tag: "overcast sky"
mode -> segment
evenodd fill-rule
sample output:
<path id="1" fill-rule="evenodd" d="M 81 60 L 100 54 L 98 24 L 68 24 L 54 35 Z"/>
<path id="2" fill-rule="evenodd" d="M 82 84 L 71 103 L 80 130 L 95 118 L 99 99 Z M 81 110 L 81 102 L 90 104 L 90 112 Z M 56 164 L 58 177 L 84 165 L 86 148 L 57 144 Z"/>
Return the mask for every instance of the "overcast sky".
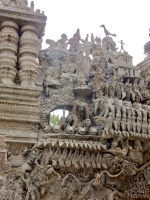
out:
<path id="1" fill-rule="evenodd" d="M 48 18 L 47 23 L 45 35 L 43 42 L 43 49 L 49 45 L 44 44 L 46 39 L 52 39 L 56 40 L 60 39 L 60 35 L 63 33 L 67 34 L 68 38 L 72 37 L 78 27 L 80 29 L 81 37 L 84 39 L 87 33 L 89 34 L 94 33 L 94 36 L 97 36 L 103 38 L 104 34 L 103 29 L 99 26 L 104 23 L 106 27 L 111 33 L 116 33 L 117 37 L 113 39 L 117 42 L 117 47 L 120 47 L 118 41 L 123 40 L 125 44 L 125 49 L 133 58 L 133 62 L 135 65 L 143 60 L 144 56 L 144 52 L 143 48 L 144 44 L 150 40 L 149 35 L 149 31 L 150 25 L 149 21 L 150 5 L 150 0 L 34 0 L 36 9 L 38 8 L 45 12 Z"/>

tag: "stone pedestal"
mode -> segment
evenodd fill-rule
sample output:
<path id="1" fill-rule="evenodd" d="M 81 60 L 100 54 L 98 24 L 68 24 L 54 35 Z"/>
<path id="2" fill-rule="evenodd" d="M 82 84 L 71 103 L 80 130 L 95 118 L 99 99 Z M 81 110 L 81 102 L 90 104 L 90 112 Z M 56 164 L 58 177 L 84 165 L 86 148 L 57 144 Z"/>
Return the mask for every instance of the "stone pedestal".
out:
<path id="1" fill-rule="evenodd" d="M 15 22 L 11 21 L 4 21 L 1 23 L 0 40 L 0 79 L 2 82 L 3 83 L 8 85 L 12 85 L 14 84 L 13 82 L 15 79 L 17 72 L 16 68 L 17 56 L 19 36 L 18 35 L 18 26 Z"/>
<path id="2" fill-rule="evenodd" d="M 9 140 L 16 140 L 15 135 L 18 139 L 18 137 L 24 137 L 20 140 L 23 141 L 30 142 L 30 139 L 26 140 L 31 134 L 31 143 L 37 142 L 38 127 L 40 120 L 40 112 L 39 107 L 38 98 L 41 92 L 41 87 L 34 87 L 24 88 L 20 86 L 6 86 L 0 85 L 0 136 L 3 135 L 6 137 L 6 141 L 7 141 L 7 137 L 9 134 Z M 36 132 L 36 138 L 35 136 L 34 132 L 35 134 Z M 32 137 L 33 135 L 33 139 L 32 141 Z"/>

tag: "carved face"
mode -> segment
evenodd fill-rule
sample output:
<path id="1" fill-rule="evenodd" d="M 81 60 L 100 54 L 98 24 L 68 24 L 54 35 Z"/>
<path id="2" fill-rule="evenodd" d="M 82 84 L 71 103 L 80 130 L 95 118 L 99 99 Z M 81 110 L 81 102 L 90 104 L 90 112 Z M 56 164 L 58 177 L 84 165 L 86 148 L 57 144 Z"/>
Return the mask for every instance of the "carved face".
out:
<path id="1" fill-rule="evenodd" d="M 119 100 L 115 99 L 117 100 L 114 100 L 114 105 L 119 106 L 120 103 Z"/>
<path id="2" fill-rule="evenodd" d="M 96 178 L 93 184 L 97 189 L 101 190 L 103 187 L 105 182 L 105 178 L 104 175 L 96 174 Z"/>
<path id="3" fill-rule="evenodd" d="M 60 131 L 60 126 L 58 125 L 54 125 L 53 127 L 53 131 L 56 133 Z"/>
<path id="4" fill-rule="evenodd" d="M 142 108 L 144 109 L 148 109 L 148 106 L 147 105 L 143 105 Z"/>
<path id="5" fill-rule="evenodd" d="M 91 127 L 89 131 L 91 135 L 97 135 L 98 130 L 97 129 L 96 127 Z"/>
<path id="6" fill-rule="evenodd" d="M 65 42 L 68 40 L 68 39 L 66 34 L 62 34 L 61 37 L 64 43 Z"/>
<path id="7" fill-rule="evenodd" d="M 69 124 L 66 128 L 67 132 L 70 134 L 74 133 L 74 127 L 73 126 L 69 126 Z"/>
<path id="8" fill-rule="evenodd" d="M 133 107 L 137 109 L 139 109 L 140 104 L 139 104 L 135 102 L 134 104 L 133 102 Z"/>
<path id="9" fill-rule="evenodd" d="M 108 104 L 108 99 L 107 98 L 103 98 L 101 102 L 103 102 L 101 103 L 105 105 Z"/>

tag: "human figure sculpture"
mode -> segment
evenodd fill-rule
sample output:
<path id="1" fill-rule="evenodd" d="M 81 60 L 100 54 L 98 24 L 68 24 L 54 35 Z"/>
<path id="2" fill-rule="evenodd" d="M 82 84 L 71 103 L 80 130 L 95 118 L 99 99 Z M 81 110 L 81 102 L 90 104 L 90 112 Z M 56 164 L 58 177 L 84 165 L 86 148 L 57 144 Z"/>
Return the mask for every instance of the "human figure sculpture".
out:
<path id="1" fill-rule="evenodd" d="M 90 56 L 91 52 L 91 43 L 89 40 L 88 42 L 89 34 L 87 34 L 85 39 L 86 40 L 82 39 L 81 40 L 83 44 L 83 49 L 85 53 L 85 56 L 88 57 Z"/>
<path id="2" fill-rule="evenodd" d="M 93 101 L 95 102 L 95 113 L 97 116 L 98 112 L 100 116 L 106 118 L 108 117 L 110 111 L 111 112 L 112 112 L 113 117 L 115 117 L 115 114 L 114 105 L 111 104 L 110 99 L 109 99 L 106 97 L 102 97 L 101 99 Z"/>
<path id="3" fill-rule="evenodd" d="M 115 132 L 117 135 L 119 130 L 120 132 L 120 117 L 116 116 L 114 119 L 113 123 L 114 125 Z"/>
<path id="4" fill-rule="evenodd" d="M 112 84 L 108 86 L 108 93 L 110 98 L 114 98 L 114 86 Z"/>
<path id="5" fill-rule="evenodd" d="M 122 133 L 125 134 L 127 123 L 126 122 L 126 118 L 124 116 L 121 120 L 121 125 Z"/>
<path id="6" fill-rule="evenodd" d="M 108 126 L 108 130 L 111 130 L 113 127 L 113 113 L 111 112 L 109 112 L 109 115 L 107 119 Z"/>
<path id="7" fill-rule="evenodd" d="M 139 133 L 140 135 L 141 131 L 142 119 L 142 115 L 141 108 L 140 104 L 136 103 L 134 103 L 133 106 L 135 109 L 136 107 L 135 111 L 137 115 L 137 124 L 136 122 L 137 126 L 136 124 L 137 128 L 137 133 Z"/>
<path id="8" fill-rule="evenodd" d="M 132 129 L 132 112 L 131 103 L 127 101 L 125 101 L 124 100 L 123 105 L 121 108 L 122 112 L 122 116 L 124 120 L 125 122 L 126 120 L 125 125 L 126 129 L 129 133 Z M 124 130 L 125 132 L 125 129 Z"/>
<path id="9" fill-rule="evenodd" d="M 65 43 L 69 40 L 68 39 L 66 34 L 62 34 L 61 37 L 62 38 L 57 41 L 57 47 L 59 48 L 61 48 L 64 49 L 62 48 L 66 49 L 68 45 L 68 43 Z"/>
<path id="10" fill-rule="evenodd" d="M 104 83 L 104 78 L 100 70 L 100 68 L 97 68 L 94 81 L 95 84 L 96 96 L 98 99 L 102 97 L 103 93 Z"/>
<path id="11" fill-rule="evenodd" d="M 147 122 L 148 116 L 148 107 L 149 109 L 148 105 L 144 104 L 142 107 L 142 110 L 141 108 L 143 119 L 145 119 Z"/>
<path id="12" fill-rule="evenodd" d="M 143 99 L 143 98 L 139 90 L 137 83 L 138 80 L 135 80 L 133 86 L 133 92 L 135 95 L 135 102 L 140 103 Z"/>
<path id="13" fill-rule="evenodd" d="M 82 135 L 85 135 L 89 129 L 91 125 L 91 120 L 89 118 L 89 113 L 90 115 L 89 111 L 88 104 L 83 102 L 82 103 L 77 101 L 74 101 L 74 105 L 73 107 L 72 114 L 74 117 L 74 121 L 73 126 L 74 128 L 78 128 L 78 133 Z"/>
<path id="14" fill-rule="evenodd" d="M 131 110 L 132 116 L 131 122 L 132 120 L 132 131 L 135 132 L 136 132 L 136 115 L 135 110 L 132 106 Z"/>
<path id="15" fill-rule="evenodd" d="M 83 121 L 78 123 L 78 134 L 83 135 L 87 134 L 89 131 L 89 129 L 91 125 L 91 120 L 90 119 L 86 119 Z"/>
<path id="16" fill-rule="evenodd" d="M 85 77 L 83 73 L 82 69 L 78 69 L 77 72 L 77 87 L 81 87 L 86 85 L 85 81 Z"/>
<path id="17" fill-rule="evenodd" d="M 70 45 L 69 51 L 71 52 L 69 53 L 78 53 L 82 48 L 82 44 L 80 44 L 81 37 L 80 36 L 80 31 L 78 28 L 76 32 L 73 36 L 73 38 L 71 38 L 68 40 L 68 44 Z"/>
<path id="18" fill-rule="evenodd" d="M 138 151 L 142 151 L 142 146 L 140 141 L 139 140 L 135 140 L 133 145 L 133 149 L 137 150 Z"/>
<path id="19" fill-rule="evenodd" d="M 114 100 L 115 114 L 116 112 L 115 116 L 121 119 L 121 104 L 119 100 L 117 99 Z"/>
<path id="20" fill-rule="evenodd" d="M 142 132 L 143 134 L 147 134 L 147 130 L 148 126 L 147 122 L 147 118 L 143 118 L 142 125 Z"/>
<path id="21" fill-rule="evenodd" d="M 143 134 L 147 134 L 147 129 L 148 123 L 147 125 L 148 119 L 148 111 L 147 113 L 148 106 L 147 105 L 143 105 L 141 110 L 142 114 L 142 132 Z"/>
<path id="22" fill-rule="evenodd" d="M 101 115 L 102 111 L 103 113 L 104 107 L 102 105 L 101 100 L 103 99 L 93 99 L 94 109 L 94 113 L 96 116 Z"/>
<path id="23" fill-rule="evenodd" d="M 121 45 L 120 53 L 121 51 L 125 52 L 124 47 L 125 43 L 124 45 L 123 40 L 119 41 L 119 42 Z"/>
<path id="24" fill-rule="evenodd" d="M 135 102 L 139 103 L 143 100 L 142 96 L 139 91 L 135 89 L 133 92 L 135 93 Z"/>
<path id="25" fill-rule="evenodd" d="M 118 99 L 121 99 L 122 95 L 121 87 L 121 83 L 119 82 L 117 82 L 116 89 L 116 95 Z"/>
<path id="26" fill-rule="evenodd" d="M 122 118 L 126 119 L 127 115 L 127 111 L 126 107 L 127 105 L 127 101 L 123 101 L 121 106 Z"/>
<path id="27" fill-rule="evenodd" d="M 98 58 L 101 54 L 102 52 L 101 43 L 101 39 L 97 37 L 94 39 L 94 35 L 92 33 L 91 35 L 91 53 L 94 59 Z"/>
<path id="28" fill-rule="evenodd" d="M 132 123 L 131 119 L 127 118 L 126 125 L 128 133 L 129 132 L 132 130 Z"/>
<path id="29" fill-rule="evenodd" d="M 133 84 L 129 83 L 129 78 L 128 80 L 125 84 L 126 100 L 129 101 L 130 101 L 131 97 L 131 89 L 132 85 Z"/>
<path id="30" fill-rule="evenodd" d="M 54 40 L 48 39 L 47 38 L 46 43 L 50 45 L 49 49 L 50 48 L 57 47 L 57 48 L 62 49 L 66 49 L 68 45 L 67 41 L 68 39 L 66 34 L 62 34 L 61 36 L 61 40 L 60 38 L 56 43 Z"/>

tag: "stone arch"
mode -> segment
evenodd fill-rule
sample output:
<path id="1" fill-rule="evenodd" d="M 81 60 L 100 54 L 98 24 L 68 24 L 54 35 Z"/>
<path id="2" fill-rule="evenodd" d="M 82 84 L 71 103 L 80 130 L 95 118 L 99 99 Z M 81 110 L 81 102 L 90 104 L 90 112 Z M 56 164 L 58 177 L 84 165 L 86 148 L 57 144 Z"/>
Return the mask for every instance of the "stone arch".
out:
<path id="1" fill-rule="evenodd" d="M 41 111 L 40 119 L 41 118 L 40 120 L 41 122 L 42 127 L 43 126 L 47 125 L 45 124 L 49 125 L 50 112 L 51 112 L 58 109 L 63 109 L 65 106 L 67 111 L 68 109 L 69 113 L 72 109 L 73 108 L 73 104 L 64 104 L 58 105 L 54 104 L 56 105 L 48 104 L 47 104 L 45 108 L 43 108 L 45 109 Z"/>

